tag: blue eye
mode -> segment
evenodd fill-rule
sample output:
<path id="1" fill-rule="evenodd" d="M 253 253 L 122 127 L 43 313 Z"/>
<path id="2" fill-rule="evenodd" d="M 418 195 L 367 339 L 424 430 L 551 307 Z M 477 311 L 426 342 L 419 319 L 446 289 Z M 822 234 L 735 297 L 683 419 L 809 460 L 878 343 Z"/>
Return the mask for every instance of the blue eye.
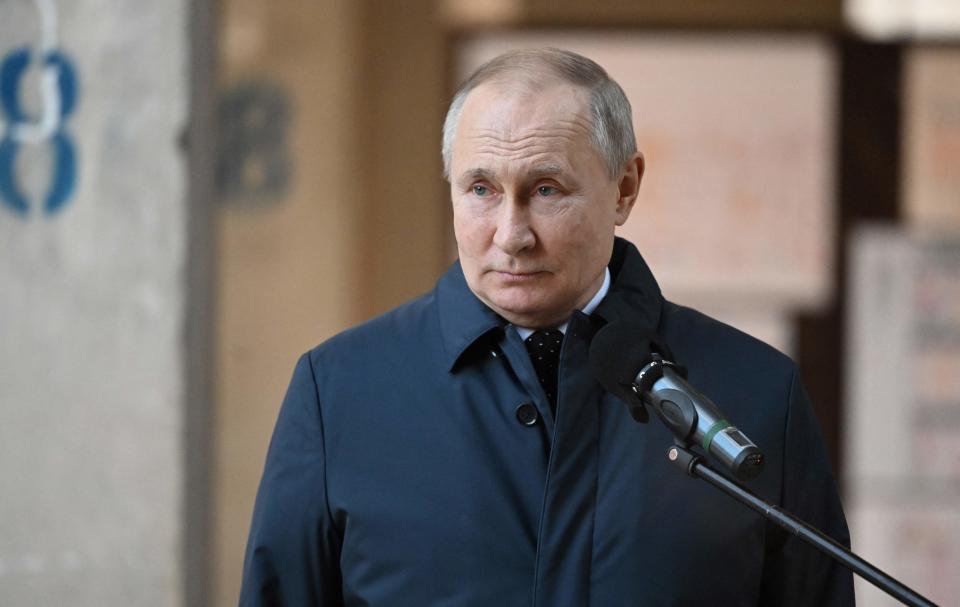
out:
<path id="1" fill-rule="evenodd" d="M 474 195 L 481 197 L 485 196 L 489 194 L 489 189 L 485 186 L 477 184 L 472 186 L 472 191 Z"/>
<path id="2" fill-rule="evenodd" d="M 539 186 L 536 191 L 539 196 L 548 197 L 558 193 L 558 189 L 552 186 L 548 186 L 544 185 L 545 186 Z"/>

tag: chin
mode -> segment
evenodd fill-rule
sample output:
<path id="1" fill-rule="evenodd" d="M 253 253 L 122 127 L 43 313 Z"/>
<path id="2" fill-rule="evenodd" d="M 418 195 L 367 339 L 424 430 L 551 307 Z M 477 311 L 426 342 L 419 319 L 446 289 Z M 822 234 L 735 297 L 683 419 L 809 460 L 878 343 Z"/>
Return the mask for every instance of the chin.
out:
<path id="1" fill-rule="evenodd" d="M 534 302 L 525 301 L 520 302 L 507 298 L 498 299 L 494 298 L 491 307 L 512 324 L 533 328 L 543 327 L 562 323 L 565 319 L 556 320 L 556 311 L 548 310 Z"/>

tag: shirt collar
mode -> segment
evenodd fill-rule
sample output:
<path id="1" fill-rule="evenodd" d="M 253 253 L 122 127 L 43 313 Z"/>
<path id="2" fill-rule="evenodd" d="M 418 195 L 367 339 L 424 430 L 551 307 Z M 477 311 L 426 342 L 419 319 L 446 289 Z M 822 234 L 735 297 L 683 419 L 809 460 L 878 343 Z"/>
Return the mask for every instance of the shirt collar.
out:
<path id="1" fill-rule="evenodd" d="M 616 238 L 604 283 L 597 295 L 584 308 L 583 312 L 598 317 L 604 323 L 622 319 L 648 324 L 651 330 L 655 330 L 659 321 L 662 302 L 662 295 L 654 277 L 634 245 L 620 238 Z M 485 342 L 492 335 L 501 335 L 508 323 L 473 294 L 467 284 L 458 260 L 448 270 L 439 280 L 435 291 L 445 358 L 448 369 L 452 370 L 467 351 L 478 342 Z"/>

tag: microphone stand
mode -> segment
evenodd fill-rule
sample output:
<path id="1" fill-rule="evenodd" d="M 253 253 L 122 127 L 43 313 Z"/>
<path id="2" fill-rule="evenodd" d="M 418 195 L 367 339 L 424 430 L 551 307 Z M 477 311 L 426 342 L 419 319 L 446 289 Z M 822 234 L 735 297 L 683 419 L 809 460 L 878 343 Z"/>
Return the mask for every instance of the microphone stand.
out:
<path id="1" fill-rule="evenodd" d="M 937 607 L 933 603 L 855 554 L 837 542 L 793 515 L 761 499 L 742 486 L 716 471 L 701 456 L 694 453 L 684 446 L 676 445 L 668 449 L 668 459 L 690 476 L 696 478 L 701 478 L 730 496 L 763 515 L 769 520 L 813 546 L 904 604 L 914 607 Z"/>

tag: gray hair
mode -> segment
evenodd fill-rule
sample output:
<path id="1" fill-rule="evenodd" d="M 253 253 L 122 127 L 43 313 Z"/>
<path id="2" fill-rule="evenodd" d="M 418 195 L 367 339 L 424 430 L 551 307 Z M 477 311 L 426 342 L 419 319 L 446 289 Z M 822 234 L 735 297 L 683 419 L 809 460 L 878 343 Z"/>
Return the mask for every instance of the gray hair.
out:
<path id="1" fill-rule="evenodd" d="M 593 123 L 592 142 L 603 158 L 611 178 L 617 177 L 637 148 L 633 129 L 631 106 L 622 88 L 595 62 L 579 54 L 556 48 L 513 50 L 500 55 L 481 66 L 462 84 L 453 97 L 443 125 L 442 153 L 445 178 L 450 179 L 453 142 L 467 96 L 473 89 L 486 82 L 519 76 L 531 83 L 539 83 L 545 75 L 584 88 L 589 94 L 589 108 Z"/>

